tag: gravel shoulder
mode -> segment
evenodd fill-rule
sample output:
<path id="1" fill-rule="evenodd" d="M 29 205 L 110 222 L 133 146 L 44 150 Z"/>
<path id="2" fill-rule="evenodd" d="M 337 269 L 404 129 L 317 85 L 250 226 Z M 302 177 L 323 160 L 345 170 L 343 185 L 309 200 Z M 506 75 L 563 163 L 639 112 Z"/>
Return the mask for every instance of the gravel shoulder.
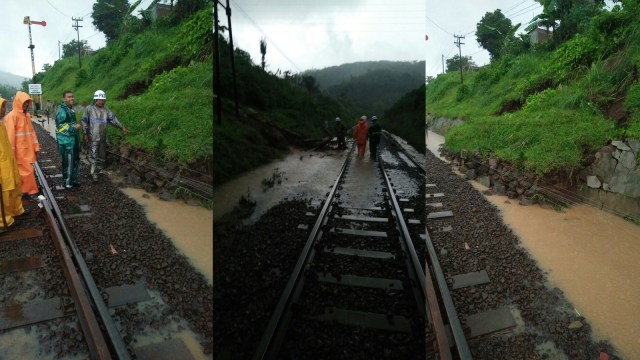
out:
<path id="1" fill-rule="evenodd" d="M 602 353 L 608 354 L 610 359 L 620 359 L 609 342 L 595 340 L 589 321 L 579 314 L 560 289 L 551 286 L 544 272 L 523 246 L 519 238 L 503 222 L 499 210 L 489 202 L 468 182 L 452 172 L 451 166 L 443 163 L 428 151 L 427 156 L 427 184 L 437 184 L 437 191 L 447 194 L 442 202 L 447 210 L 451 210 L 455 216 L 446 220 L 431 220 L 426 223 L 446 277 L 451 281 L 454 275 L 486 270 L 491 279 L 490 283 L 451 291 L 458 315 L 462 318 L 487 310 L 508 307 L 521 321 L 513 330 L 471 339 L 469 343 L 474 359 L 494 359 L 499 352 L 501 358 L 537 359 L 543 358 L 560 359 L 595 359 Z M 448 232 L 439 231 L 444 226 L 451 226 L 452 230 Z"/>

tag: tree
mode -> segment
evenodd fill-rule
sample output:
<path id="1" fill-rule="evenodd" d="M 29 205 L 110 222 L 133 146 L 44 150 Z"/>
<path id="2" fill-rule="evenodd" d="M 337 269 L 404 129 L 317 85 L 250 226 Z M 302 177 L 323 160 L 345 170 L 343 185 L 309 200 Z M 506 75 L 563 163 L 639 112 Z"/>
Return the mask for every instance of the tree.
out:
<path id="1" fill-rule="evenodd" d="M 553 37 L 555 44 L 560 44 L 571 38 L 576 34 L 587 29 L 591 18 L 601 12 L 604 6 L 604 1 L 600 0 L 535 0 L 543 6 L 543 15 L 536 18 L 543 21 L 540 24 L 544 26 L 555 25 L 554 33 Z"/>
<path id="2" fill-rule="evenodd" d="M 512 29 L 513 27 L 511 21 L 503 15 L 500 9 L 498 9 L 493 12 L 487 12 L 477 25 L 476 32 L 477 41 L 483 48 L 489 52 L 491 59 L 496 59 L 500 57 L 504 44 L 508 43 L 513 35 Z"/>
<path id="3" fill-rule="evenodd" d="M 262 55 L 262 59 L 261 64 L 263 71 L 265 68 L 265 64 L 266 66 L 265 59 L 267 48 L 267 44 L 265 38 L 262 38 L 260 41 L 260 51 Z"/>
<path id="4" fill-rule="evenodd" d="M 460 56 L 456 54 L 451 58 L 446 60 L 447 72 L 458 71 L 460 70 Z M 472 61 L 470 56 L 462 56 L 462 65 L 463 71 L 474 71 L 478 69 L 478 66 Z"/>
<path id="5" fill-rule="evenodd" d="M 78 54 L 78 41 L 74 39 L 68 43 L 63 45 L 63 52 L 62 57 L 65 58 L 79 55 Z M 80 40 L 80 53 L 83 57 L 93 50 L 89 46 L 86 40 Z"/>
<path id="6" fill-rule="evenodd" d="M 177 20 L 181 22 L 195 13 L 202 9 L 212 1 L 208 0 L 178 0 L 175 5 L 174 10 L 174 15 Z"/>
<path id="7" fill-rule="evenodd" d="M 130 6 L 127 0 L 98 0 L 94 3 L 92 15 L 93 20 L 92 23 L 96 29 L 104 33 L 107 41 L 108 42 L 115 40 L 119 37 L 122 24 L 128 12 Z"/>

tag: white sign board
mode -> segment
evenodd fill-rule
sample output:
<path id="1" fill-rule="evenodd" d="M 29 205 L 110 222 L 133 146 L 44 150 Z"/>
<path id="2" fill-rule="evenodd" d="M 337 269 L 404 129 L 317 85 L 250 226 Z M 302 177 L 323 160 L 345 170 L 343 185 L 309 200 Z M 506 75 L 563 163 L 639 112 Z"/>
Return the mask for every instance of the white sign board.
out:
<path id="1" fill-rule="evenodd" d="M 28 84 L 29 90 L 29 94 L 42 94 L 41 84 Z"/>

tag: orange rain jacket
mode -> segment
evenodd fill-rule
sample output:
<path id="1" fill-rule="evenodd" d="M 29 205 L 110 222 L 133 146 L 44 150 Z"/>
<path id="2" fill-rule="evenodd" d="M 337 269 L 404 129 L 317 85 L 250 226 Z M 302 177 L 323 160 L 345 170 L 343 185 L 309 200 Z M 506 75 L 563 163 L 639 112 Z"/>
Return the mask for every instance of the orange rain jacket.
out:
<path id="1" fill-rule="evenodd" d="M 8 139 L 6 129 L 0 117 L 0 183 L 2 186 L 3 209 L 4 213 L 4 221 L 0 220 L 0 228 L 14 224 L 13 216 L 18 216 L 24 213 L 21 197 L 20 177 L 15 158 Z M 6 103 L 5 99 L 0 98 L 0 109 Z"/>
<path id="2" fill-rule="evenodd" d="M 26 101 L 31 99 L 27 93 L 18 90 L 14 98 L 12 111 L 7 114 L 4 120 L 8 137 L 15 155 L 17 164 L 32 164 L 36 162 L 36 153 L 40 151 L 40 146 L 33 127 L 30 114 L 23 111 L 23 105 Z"/>
<path id="3" fill-rule="evenodd" d="M 356 144 L 361 145 L 365 145 L 367 141 L 368 133 L 368 126 L 365 120 L 361 118 L 354 128 L 353 136 L 356 142 Z"/>

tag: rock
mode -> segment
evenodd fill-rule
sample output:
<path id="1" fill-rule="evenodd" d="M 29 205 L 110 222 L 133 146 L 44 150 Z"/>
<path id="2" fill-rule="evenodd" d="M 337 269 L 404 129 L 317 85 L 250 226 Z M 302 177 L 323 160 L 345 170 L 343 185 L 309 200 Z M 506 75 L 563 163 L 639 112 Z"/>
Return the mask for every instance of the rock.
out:
<path id="1" fill-rule="evenodd" d="M 638 154 L 640 151 L 640 140 L 634 139 L 627 139 L 627 143 L 631 149 L 631 150 L 634 154 Z"/>
<path id="2" fill-rule="evenodd" d="M 600 187 L 602 184 L 600 180 L 599 180 L 597 176 L 587 176 L 587 186 L 588 186 L 595 189 L 600 188 Z"/>
<path id="3" fill-rule="evenodd" d="M 632 149 L 626 144 L 622 141 L 615 140 L 611 142 L 611 145 L 615 146 L 618 149 L 624 151 L 628 151 Z"/>
<path id="4" fill-rule="evenodd" d="M 175 200 L 175 196 L 170 192 L 166 190 L 162 190 L 161 192 L 160 190 L 159 197 L 160 199 L 166 201 L 173 201 Z"/>
<path id="5" fill-rule="evenodd" d="M 477 181 L 482 185 L 486 187 L 490 187 L 490 177 L 488 176 L 480 176 L 475 180 Z"/>
<path id="6" fill-rule="evenodd" d="M 626 168 L 630 170 L 634 170 L 637 166 L 637 162 L 636 157 L 632 151 L 623 151 L 620 156 L 618 165 L 620 166 L 624 166 Z"/>
<path id="7" fill-rule="evenodd" d="M 471 180 L 472 180 L 476 179 L 477 175 L 476 171 L 475 169 L 471 169 L 467 171 L 466 175 L 466 179 Z"/>
<path id="8" fill-rule="evenodd" d="M 578 321 L 574 321 L 568 325 L 568 328 L 571 329 L 577 329 L 582 327 L 583 326 L 582 322 Z"/>
<path id="9" fill-rule="evenodd" d="M 135 187 L 140 187 L 142 183 L 142 178 L 136 174 L 132 172 L 128 174 L 127 179 L 128 183 Z"/>
<path id="10" fill-rule="evenodd" d="M 497 181 L 499 182 L 495 182 L 494 189 L 495 187 L 495 192 L 500 195 L 504 195 L 506 191 L 506 189 L 505 185 L 501 182 Z"/>

